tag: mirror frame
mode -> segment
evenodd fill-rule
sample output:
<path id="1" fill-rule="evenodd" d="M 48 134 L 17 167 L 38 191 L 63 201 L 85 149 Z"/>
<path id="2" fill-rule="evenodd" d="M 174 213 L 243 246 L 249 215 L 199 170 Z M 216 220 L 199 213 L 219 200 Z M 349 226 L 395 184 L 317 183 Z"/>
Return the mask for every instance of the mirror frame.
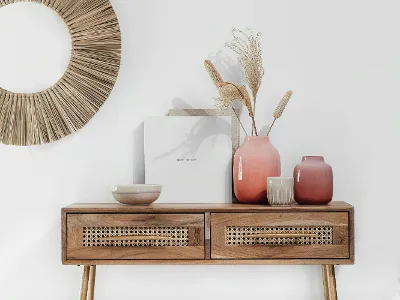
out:
<path id="1" fill-rule="evenodd" d="M 32 2 L 46 5 L 58 14 L 67 25 L 72 40 L 71 58 L 67 69 L 63 76 L 51 87 L 38 93 L 14 93 L 0 88 L 0 143 L 10 145 L 25 146 L 49 143 L 62 138 L 80 129 L 92 118 L 109 96 L 114 86 L 119 72 L 121 59 L 121 34 L 118 19 L 109 0 L 0 0 L 0 8 L 18 2 Z"/>

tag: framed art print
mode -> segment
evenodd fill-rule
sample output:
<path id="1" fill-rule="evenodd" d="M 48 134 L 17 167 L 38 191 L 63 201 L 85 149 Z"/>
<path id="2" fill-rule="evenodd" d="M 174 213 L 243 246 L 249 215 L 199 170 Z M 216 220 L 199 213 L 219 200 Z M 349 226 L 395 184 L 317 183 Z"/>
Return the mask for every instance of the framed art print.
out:
<path id="1" fill-rule="evenodd" d="M 157 203 L 232 203 L 232 157 L 231 116 L 197 116 L 183 117 L 163 116 L 161 117 L 148 117 L 145 121 L 145 182 L 149 184 L 160 184 L 164 187 Z"/>

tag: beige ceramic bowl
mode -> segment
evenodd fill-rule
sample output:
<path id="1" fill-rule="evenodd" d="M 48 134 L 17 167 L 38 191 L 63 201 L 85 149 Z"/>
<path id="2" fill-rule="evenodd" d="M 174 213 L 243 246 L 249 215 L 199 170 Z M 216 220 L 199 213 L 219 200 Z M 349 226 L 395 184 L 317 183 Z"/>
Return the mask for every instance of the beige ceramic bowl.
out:
<path id="1" fill-rule="evenodd" d="M 148 205 L 156 201 L 159 197 L 161 193 L 162 189 L 162 185 L 150 184 L 133 184 L 131 185 L 116 185 L 112 187 L 112 193 L 114 198 L 119 202 L 124 204 L 135 205 Z"/>

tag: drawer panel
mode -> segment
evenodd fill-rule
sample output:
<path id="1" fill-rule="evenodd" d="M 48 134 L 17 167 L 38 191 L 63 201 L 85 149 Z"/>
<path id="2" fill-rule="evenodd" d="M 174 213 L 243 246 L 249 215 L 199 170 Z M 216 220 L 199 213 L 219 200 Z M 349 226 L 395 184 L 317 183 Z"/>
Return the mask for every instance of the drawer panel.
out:
<path id="1" fill-rule="evenodd" d="M 211 226 L 212 230 L 211 239 L 211 259 L 276 259 L 285 258 L 297 259 L 318 258 L 322 259 L 335 258 L 340 259 L 349 258 L 349 219 L 348 212 L 312 212 L 308 213 L 211 213 Z"/>
<path id="2" fill-rule="evenodd" d="M 173 259 L 204 259 L 204 214 L 67 214 L 67 259 L 79 260 L 106 259 L 112 260 L 121 259 L 160 259 L 164 260 Z"/>

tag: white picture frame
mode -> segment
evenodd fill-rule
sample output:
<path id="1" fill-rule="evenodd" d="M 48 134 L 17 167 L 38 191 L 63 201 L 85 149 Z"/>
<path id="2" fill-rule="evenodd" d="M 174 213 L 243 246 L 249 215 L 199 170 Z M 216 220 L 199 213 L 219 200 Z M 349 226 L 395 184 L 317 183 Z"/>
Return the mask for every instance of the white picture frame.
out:
<path id="1" fill-rule="evenodd" d="M 231 134 L 232 118 L 228 116 L 163 116 L 146 118 L 144 126 L 145 136 L 144 140 L 145 152 L 145 182 L 149 184 L 161 184 L 164 188 L 157 203 L 232 203 L 232 139 Z"/>

